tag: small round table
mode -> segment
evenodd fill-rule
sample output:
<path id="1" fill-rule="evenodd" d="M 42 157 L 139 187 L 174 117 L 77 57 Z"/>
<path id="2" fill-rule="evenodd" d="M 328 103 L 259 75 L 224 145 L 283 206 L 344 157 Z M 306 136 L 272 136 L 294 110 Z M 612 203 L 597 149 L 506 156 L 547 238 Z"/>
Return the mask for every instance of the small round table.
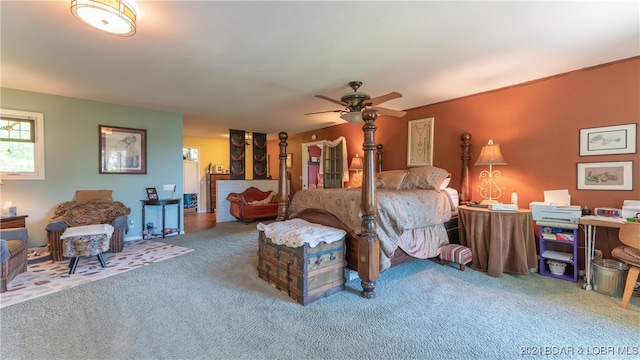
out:
<path id="1" fill-rule="evenodd" d="M 505 273 L 524 275 L 538 270 L 538 262 L 536 250 L 536 240 L 533 228 L 531 210 L 521 209 L 514 211 L 493 211 L 486 208 L 463 206 L 459 206 L 460 230 L 460 244 L 469 246 L 472 251 L 472 268 L 485 272 L 489 275 L 497 277 Z"/>

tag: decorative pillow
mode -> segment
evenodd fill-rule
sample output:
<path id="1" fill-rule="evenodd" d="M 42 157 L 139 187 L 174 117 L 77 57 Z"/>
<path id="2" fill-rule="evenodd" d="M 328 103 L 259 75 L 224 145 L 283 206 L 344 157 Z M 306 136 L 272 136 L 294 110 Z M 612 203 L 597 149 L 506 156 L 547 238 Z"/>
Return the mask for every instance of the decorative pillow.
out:
<path id="1" fill-rule="evenodd" d="M 376 180 L 377 180 L 376 187 L 383 189 L 393 189 L 397 190 L 401 189 L 401 186 L 407 175 L 407 170 L 390 170 L 386 171 L 378 172 Z"/>
<path id="2" fill-rule="evenodd" d="M 266 198 L 262 200 L 258 200 L 250 201 L 249 204 L 258 205 L 268 204 L 272 202 L 273 199 L 275 194 L 272 191 Z"/>
<path id="3" fill-rule="evenodd" d="M 431 166 L 424 166 L 422 167 L 418 167 L 410 168 L 402 184 L 401 189 L 440 189 L 441 185 L 445 179 L 451 175 L 447 170 Z"/>
<path id="4" fill-rule="evenodd" d="M 77 190 L 75 196 L 75 201 L 79 203 L 93 200 L 108 201 L 112 201 L 112 190 Z"/>

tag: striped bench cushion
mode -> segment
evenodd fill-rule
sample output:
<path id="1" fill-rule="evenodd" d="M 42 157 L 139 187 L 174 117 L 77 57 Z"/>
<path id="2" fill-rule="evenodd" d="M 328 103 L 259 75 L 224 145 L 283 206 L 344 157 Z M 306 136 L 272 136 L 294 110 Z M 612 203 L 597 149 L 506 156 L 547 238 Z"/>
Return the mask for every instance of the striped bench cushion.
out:
<path id="1" fill-rule="evenodd" d="M 457 263 L 463 265 L 468 264 L 472 259 L 472 254 L 471 250 L 467 247 L 462 245 L 454 244 L 448 244 L 442 248 L 440 256 L 443 260 Z"/>

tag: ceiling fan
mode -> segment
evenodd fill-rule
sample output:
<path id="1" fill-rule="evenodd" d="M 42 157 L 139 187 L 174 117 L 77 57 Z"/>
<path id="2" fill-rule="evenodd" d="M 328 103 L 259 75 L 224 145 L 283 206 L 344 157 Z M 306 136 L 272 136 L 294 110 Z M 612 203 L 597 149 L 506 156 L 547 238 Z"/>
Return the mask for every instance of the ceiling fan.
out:
<path id="1" fill-rule="evenodd" d="M 377 110 L 378 114 L 397 117 L 401 117 L 405 115 L 407 111 L 402 111 L 394 110 L 376 106 L 382 103 L 390 100 L 402 97 L 399 92 L 392 92 L 372 99 L 367 93 L 357 91 L 363 83 L 359 81 L 351 81 L 348 85 L 352 88 L 354 92 L 346 94 L 340 98 L 340 100 L 333 99 L 323 95 L 314 95 L 317 97 L 346 107 L 340 110 L 333 110 L 309 113 L 304 114 L 308 115 L 331 112 L 335 112 L 340 113 L 340 117 L 347 121 L 355 123 L 362 121 L 361 111 L 366 108 L 372 108 Z"/>

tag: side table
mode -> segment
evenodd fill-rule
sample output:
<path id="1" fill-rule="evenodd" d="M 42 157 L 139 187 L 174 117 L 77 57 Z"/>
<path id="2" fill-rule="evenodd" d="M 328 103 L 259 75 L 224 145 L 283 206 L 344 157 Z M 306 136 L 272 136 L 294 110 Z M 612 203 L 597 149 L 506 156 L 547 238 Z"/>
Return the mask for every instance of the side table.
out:
<path id="1" fill-rule="evenodd" d="M 464 206 L 459 206 L 460 230 L 460 243 L 471 248 L 472 252 L 472 268 L 485 272 L 490 276 L 498 277 L 505 273 L 525 275 L 532 271 L 538 271 L 538 262 L 536 250 L 536 239 L 534 233 L 531 214 L 530 210 L 522 209 L 515 211 L 493 211 L 483 208 Z"/>
<path id="2" fill-rule="evenodd" d="M 26 219 L 29 215 L 21 215 L 17 216 L 7 217 L 0 218 L 0 228 L 6 229 L 9 228 L 15 228 L 26 227 Z"/>
<path id="3" fill-rule="evenodd" d="M 162 238 L 165 238 L 166 233 L 165 230 L 165 206 L 170 205 L 177 205 L 177 209 L 176 211 L 177 215 L 178 233 L 180 230 L 181 225 L 180 218 L 180 199 L 160 199 L 156 200 L 141 200 L 142 210 L 142 224 L 143 230 L 145 226 L 145 206 L 162 206 Z"/>

